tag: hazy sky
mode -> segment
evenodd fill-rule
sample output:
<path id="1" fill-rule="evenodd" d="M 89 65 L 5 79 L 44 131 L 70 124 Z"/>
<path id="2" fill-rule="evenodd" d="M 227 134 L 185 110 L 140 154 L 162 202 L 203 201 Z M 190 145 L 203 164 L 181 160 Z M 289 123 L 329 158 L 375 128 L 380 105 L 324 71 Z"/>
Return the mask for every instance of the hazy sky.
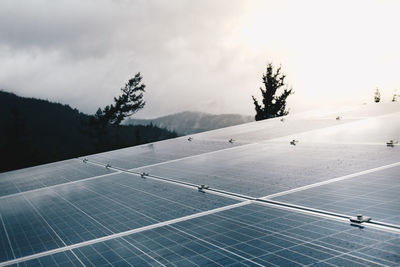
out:
<path id="1" fill-rule="evenodd" d="M 90 0 L 0 0 L 0 88 L 25 96 L 43 98 L 68 104 L 84 112 L 94 113 L 98 107 L 110 104 L 126 81 L 136 73 L 140 71 L 147 86 L 145 96 L 147 104 L 137 117 L 153 117 L 185 110 L 195 110 L 216 113 L 233 113 L 254 114 L 251 95 L 259 96 L 262 75 L 268 62 L 281 65 L 296 93 L 289 97 L 289 106 L 293 112 L 327 106 L 355 104 L 372 101 L 375 88 L 379 86 L 384 101 L 390 101 L 395 89 L 400 89 L 400 1 L 337 1 L 222 1 L 168 0 L 162 1 Z"/>

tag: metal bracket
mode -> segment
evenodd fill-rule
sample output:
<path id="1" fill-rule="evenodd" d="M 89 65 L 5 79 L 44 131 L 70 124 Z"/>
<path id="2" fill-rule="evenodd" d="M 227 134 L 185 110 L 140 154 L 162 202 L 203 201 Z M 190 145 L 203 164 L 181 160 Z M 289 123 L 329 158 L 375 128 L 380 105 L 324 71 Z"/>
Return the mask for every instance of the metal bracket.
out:
<path id="1" fill-rule="evenodd" d="M 359 214 L 355 217 L 350 217 L 350 222 L 354 223 L 358 223 L 369 222 L 371 219 L 371 217 L 367 217 L 362 215 L 363 214 Z"/>
<path id="2" fill-rule="evenodd" d="M 394 147 L 395 144 L 398 144 L 398 141 L 391 140 L 388 142 L 386 142 L 386 145 L 389 147 Z"/>
<path id="3" fill-rule="evenodd" d="M 296 140 L 292 139 L 294 140 L 290 141 L 290 145 L 296 146 L 295 145 L 300 141 Z"/>
<path id="4" fill-rule="evenodd" d="M 204 193 L 205 193 L 204 189 L 209 189 L 209 186 L 203 184 L 199 186 L 198 187 L 198 191 Z"/>

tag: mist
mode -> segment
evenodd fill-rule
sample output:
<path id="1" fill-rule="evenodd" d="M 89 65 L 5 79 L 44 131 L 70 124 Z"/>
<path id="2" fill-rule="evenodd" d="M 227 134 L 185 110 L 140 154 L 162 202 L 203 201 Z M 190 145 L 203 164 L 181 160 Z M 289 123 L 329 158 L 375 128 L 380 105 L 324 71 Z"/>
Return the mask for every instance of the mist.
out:
<path id="1" fill-rule="evenodd" d="M 400 87 L 397 72 L 400 67 L 400 39 L 397 33 L 399 3 L 395 1 L 334 1 L 322 3 L 318 1 L 137 1 L 82 1 L 74 0 L 46 1 L 42 0 L 20 1 L 4 0 L 0 4 L 0 88 L 24 96 L 41 98 L 68 104 L 86 113 L 93 113 L 100 107 L 110 104 L 128 79 L 141 71 L 146 87 L 145 100 L 147 104 L 135 117 L 150 118 L 187 110 L 207 112 L 216 114 L 227 113 L 254 114 L 252 95 L 259 96 L 262 75 L 268 62 L 272 62 L 277 66 L 281 65 L 289 83 L 296 93 L 288 99 L 288 107 L 295 112 L 330 106 L 355 105 L 372 102 L 374 89 L 379 86 L 384 102 L 390 101 L 394 91 Z"/>

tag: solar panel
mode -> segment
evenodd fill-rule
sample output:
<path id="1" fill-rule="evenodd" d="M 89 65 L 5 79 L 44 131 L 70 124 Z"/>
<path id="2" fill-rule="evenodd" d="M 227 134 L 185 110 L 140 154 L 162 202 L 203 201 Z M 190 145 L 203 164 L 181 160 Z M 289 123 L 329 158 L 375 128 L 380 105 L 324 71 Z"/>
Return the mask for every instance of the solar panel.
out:
<path id="1" fill-rule="evenodd" d="M 253 266 L 282 265 L 296 266 L 313 264 L 354 265 L 378 266 L 383 265 L 397 265 L 400 261 L 397 249 L 399 234 L 380 231 L 373 229 L 353 227 L 348 224 L 339 221 L 331 220 L 256 204 L 247 205 L 173 224 L 77 248 L 72 250 L 85 265 L 120 264 L 196 266 L 213 265 L 249 265 Z M 37 261 L 45 261 L 50 260 L 45 257 Z"/>
<path id="2" fill-rule="evenodd" d="M 160 183 L 149 179 L 143 180 L 135 176 L 124 174 L 115 174 L 115 175 L 88 181 L 49 188 L 44 188 L 39 191 L 29 192 L 23 195 L 11 196 L 2 199 L 0 203 L 0 210 L 5 227 L 11 238 L 11 246 L 19 249 L 14 251 L 17 258 L 67 245 L 70 245 L 157 223 L 232 204 L 239 202 L 230 198 L 209 194 L 192 194 L 194 190 L 166 183 Z"/>
<path id="3" fill-rule="evenodd" d="M 189 141 L 187 137 L 182 137 L 174 139 L 148 144 L 104 153 L 93 155 L 87 157 L 90 161 L 99 162 L 103 164 L 110 164 L 113 166 L 117 166 L 121 168 L 128 169 L 136 168 L 148 165 L 156 164 L 162 162 L 179 159 L 205 153 L 234 147 L 242 144 L 241 142 L 235 143 L 229 143 L 228 141 L 208 140 L 199 140 L 196 138 L 191 141 Z"/>
<path id="4" fill-rule="evenodd" d="M 393 149 L 389 149 L 383 144 L 379 146 L 372 146 L 341 144 L 299 144 L 294 147 L 287 144 L 277 143 L 253 144 L 190 158 L 137 169 L 139 171 L 192 183 L 208 184 L 210 187 L 255 197 L 260 197 L 314 183 L 394 163 L 400 161 L 400 153 L 394 153 Z"/>
<path id="5" fill-rule="evenodd" d="M 230 127 L 227 129 L 223 129 L 215 130 L 194 135 L 196 139 L 228 140 L 231 138 L 234 140 L 244 142 L 259 142 L 292 134 L 314 130 L 326 127 L 339 125 L 347 121 L 337 121 L 333 118 L 323 119 L 311 119 L 287 117 L 283 119 L 277 118 L 271 119 L 267 121 L 262 121 Z"/>
<path id="6" fill-rule="evenodd" d="M 101 175 L 105 175 L 113 172 L 114 171 L 103 168 L 99 168 L 91 165 L 87 166 L 83 165 L 80 161 L 74 160 L 67 160 L 63 161 L 39 166 L 4 173 L 0 173 L 0 197 L 11 194 L 42 188 L 53 185 L 60 184 Z"/>
<path id="7" fill-rule="evenodd" d="M 400 105 L 391 104 L 364 106 L 358 109 L 314 115 L 305 114 L 252 123 L 164 141 L 0 174 L 0 265 L 35 266 L 139 265 L 172 266 L 274 266 L 295 265 L 336 266 L 394 266 L 400 264 L 400 236 L 399 187 L 400 153 L 398 145 L 386 146 L 389 137 L 395 140 L 399 135 Z M 351 223 L 349 218 L 360 213 L 373 218 L 370 222 Z"/>
<path id="8" fill-rule="evenodd" d="M 273 141 L 280 141 L 285 142 L 289 139 L 295 138 L 301 140 L 302 142 L 315 143 L 321 142 L 326 143 L 345 143 L 352 144 L 375 145 L 381 145 L 390 140 L 398 138 L 398 134 L 400 131 L 400 117 L 398 113 L 386 115 L 378 117 L 367 118 L 348 123 L 302 133 L 296 133 L 295 135 L 282 137 L 276 139 Z"/>
<path id="9" fill-rule="evenodd" d="M 399 166 L 360 176 L 349 179 L 315 187 L 308 189 L 276 197 L 271 199 L 290 203 L 335 212 L 347 214 L 364 214 L 370 216 L 374 220 L 400 225 L 400 175 L 400 166 Z"/>

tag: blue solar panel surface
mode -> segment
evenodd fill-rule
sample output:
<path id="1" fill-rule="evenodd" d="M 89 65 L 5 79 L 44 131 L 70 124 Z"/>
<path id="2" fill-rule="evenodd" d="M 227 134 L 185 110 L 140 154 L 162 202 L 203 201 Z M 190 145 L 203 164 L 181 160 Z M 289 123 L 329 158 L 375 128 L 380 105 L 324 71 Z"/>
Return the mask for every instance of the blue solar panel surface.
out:
<path id="1" fill-rule="evenodd" d="M 206 184 L 214 188 L 251 196 L 259 197 L 342 176 L 389 164 L 400 161 L 400 154 L 398 149 L 394 150 L 385 146 L 374 146 L 339 144 L 300 144 L 290 147 L 289 142 L 285 144 L 277 143 L 253 144 L 213 153 L 149 167 L 139 168 L 138 171 L 175 179 L 187 182 Z"/>
<path id="2" fill-rule="evenodd" d="M 125 174 L 115 174 L 115 175 L 67 185 L 41 189 L 40 191 L 28 192 L 23 195 L 11 196 L 3 199 L 0 203 L 0 209 L 6 230 L 11 237 L 11 245 L 17 258 L 67 245 L 70 245 L 168 220 L 237 203 L 237 200 L 211 194 L 200 193 L 193 189 L 186 188 L 167 183 L 162 183 L 148 179 L 144 180 L 136 176 Z M 12 255 L 8 252 L 1 260 L 10 260 Z M 2 230 L 2 240 L 6 239 Z"/>
<path id="3" fill-rule="evenodd" d="M 380 117 L 376 117 L 359 120 L 350 123 L 340 124 L 334 126 L 301 133 L 297 133 L 293 135 L 277 138 L 273 140 L 285 142 L 293 138 L 301 140 L 301 142 L 322 143 L 343 143 L 371 145 L 381 145 L 390 140 L 396 140 L 400 131 L 400 117 L 398 112 L 394 114 L 391 114 Z"/>
<path id="4" fill-rule="evenodd" d="M 152 266 L 156 265 L 175 266 L 293 266 L 299 266 L 315 264 L 319 266 L 345 265 L 350 266 L 380 266 L 385 265 L 392 266 L 400 264 L 400 257 L 398 253 L 400 235 L 371 229 L 354 227 L 347 223 L 336 221 L 256 204 L 248 205 L 185 221 L 114 239 L 77 248 L 72 250 L 82 263 L 88 266 L 109 265 L 127 265 Z M 48 256 L 35 261 L 49 261 Z M 75 260 L 71 257 L 71 263 Z"/>
<path id="5" fill-rule="evenodd" d="M 243 144 L 242 142 L 230 143 L 226 140 L 222 141 L 216 140 L 199 140 L 195 139 L 189 142 L 188 137 L 183 137 L 170 140 L 134 147 L 93 155 L 86 157 L 90 160 L 113 165 L 126 169 L 138 168 L 139 167 L 187 157 L 234 147 Z"/>
<path id="6" fill-rule="evenodd" d="M 370 216 L 374 220 L 400 225 L 400 166 L 391 168 L 353 178 L 335 182 L 330 184 L 323 185 L 273 198 L 275 200 L 335 212 L 346 214 L 364 214 Z"/>
<path id="7" fill-rule="evenodd" d="M 400 208 L 399 190 L 400 146 L 387 147 L 385 143 L 390 136 L 394 141 L 400 133 L 398 125 L 400 106 L 391 103 L 320 115 L 305 114 L 236 126 L 194 135 L 191 140 L 185 137 L 89 156 L 87 162 L 76 159 L 0 174 L 0 265 L 33 266 L 207 266 L 395 266 L 400 265 Z M 351 225 L 348 218 L 359 213 L 372 217 L 372 223 Z M 291 204 L 291 208 L 264 202 L 254 197 L 265 197 L 269 199 Z M 197 186 L 202 184 L 221 191 L 198 190 Z M 288 143 L 297 136 L 300 142 L 293 146 Z M 140 172 L 150 173 L 141 177 Z M 380 220 L 381 225 L 372 224 Z"/>
<path id="8" fill-rule="evenodd" d="M 76 266 L 84 266 L 80 260 L 70 251 L 64 251 L 66 252 L 61 252 L 47 256 L 39 258 L 34 259 L 29 261 L 22 262 L 17 264 L 9 265 L 11 266 L 16 267 L 43 266 L 61 266 L 65 267 Z"/>
<path id="9" fill-rule="evenodd" d="M 67 160 L 59 162 L 33 167 L 4 173 L 0 173 L 0 197 L 21 192 L 27 191 L 54 185 L 61 184 L 101 175 L 112 173 L 114 171 L 104 168 L 99 168 L 95 166 L 86 166 L 75 160 Z"/>

